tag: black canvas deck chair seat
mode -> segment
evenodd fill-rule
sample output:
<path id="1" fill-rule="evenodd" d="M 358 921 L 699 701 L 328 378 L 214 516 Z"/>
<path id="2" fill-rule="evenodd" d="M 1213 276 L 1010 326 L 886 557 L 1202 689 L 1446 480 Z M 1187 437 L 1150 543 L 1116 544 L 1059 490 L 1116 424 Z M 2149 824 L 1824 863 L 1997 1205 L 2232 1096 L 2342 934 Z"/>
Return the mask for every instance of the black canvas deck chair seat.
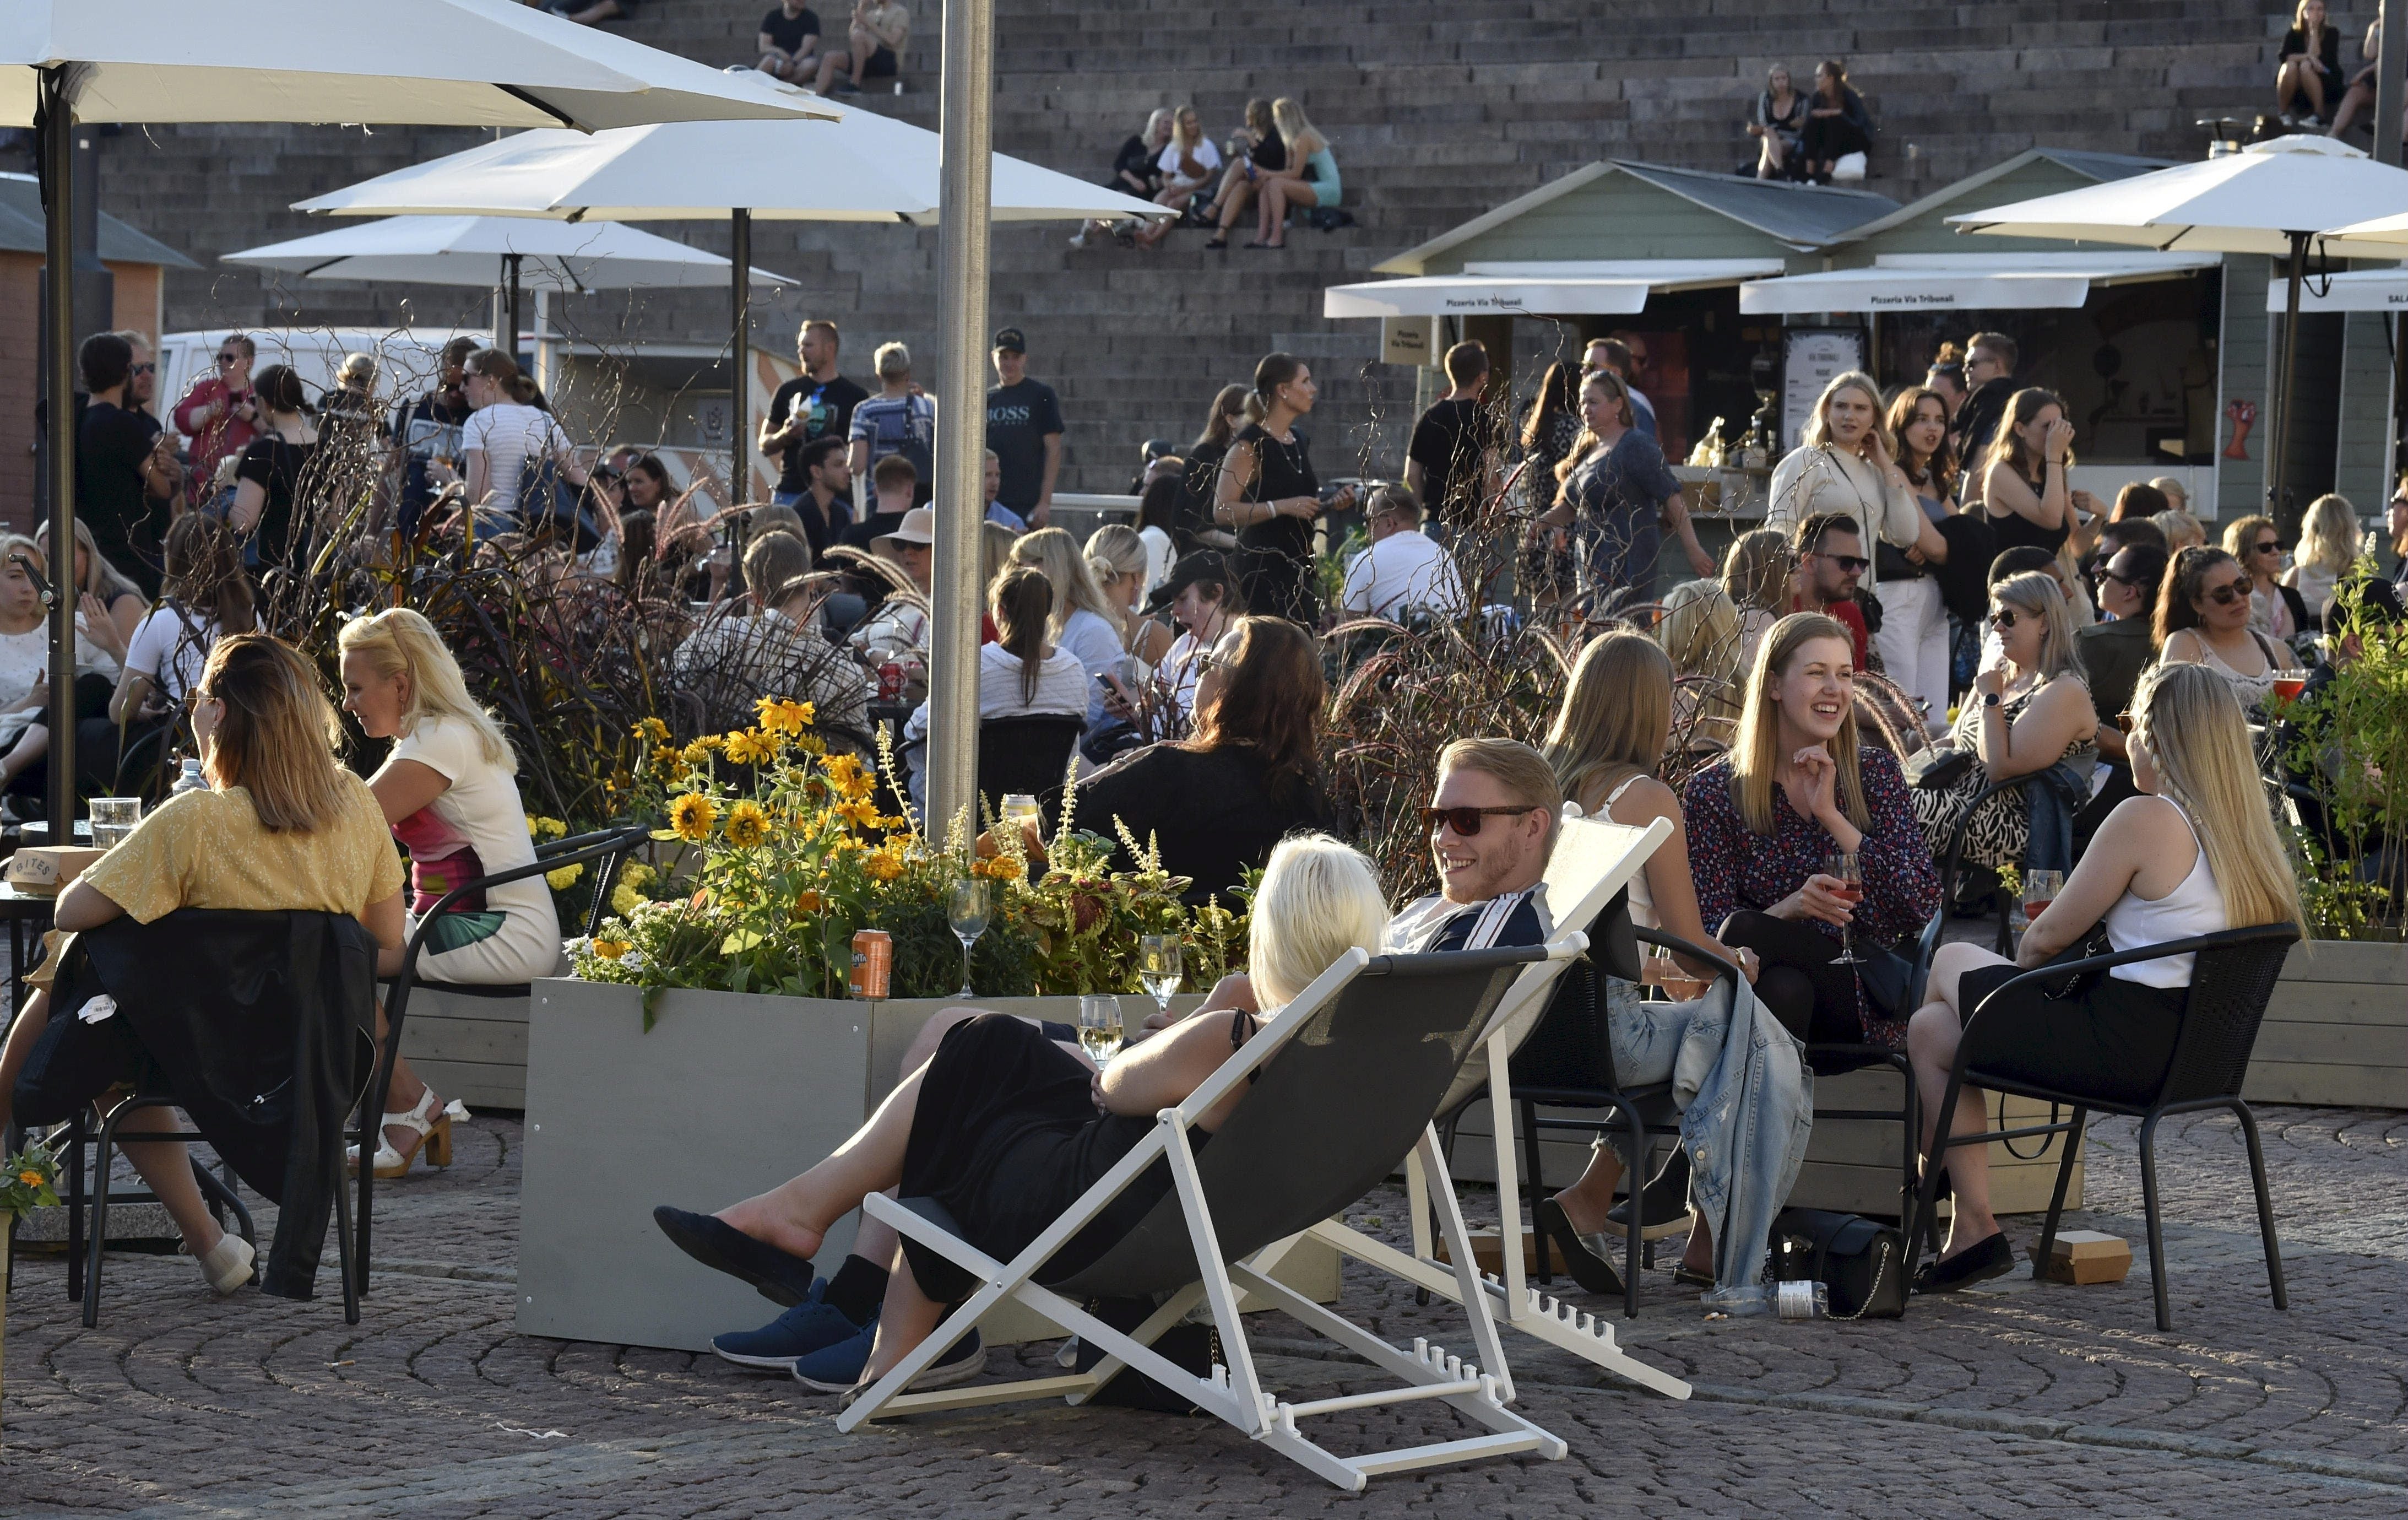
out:
<path id="1" fill-rule="evenodd" d="M 1373 957 L 1353 950 L 1274 1017 L 1182 1105 L 1163 1110 L 1150 1134 L 1014 1260 L 999 1262 L 958 1238 L 934 1200 L 869 1197 L 865 1210 L 969 1271 L 982 1285 L 919 1346 L 838 1416 L 839 1430 L 904 1413 L 1051 1397 L 1082 1402 L 1129 1367 L 1343 1489 L 1359 1492 L 1372 1476 L 1528 1452 L 1560 1459 L 1566 1443 L 1512 1411 L 1512 1382 L 1430 1120 L 1515 979 L 1541 961 L 1561 965 L 1586 948 L 1577 932 L 1545 947 Z M 1469 1359 L 1419 1341 L 1409 1350 L 1393 1345 L 1274 1280 L 1270 1271 L 1296 1236 L 1354 1204 L 1391 1174 L 1409 1152 L 1417 1153 L 1456 1269 L 1455 1298 L 1466 1306 Z M 902 1390 L 1004 1298 L 1013 1299 L 1106 1354 L 1090 1371 L 911 1395 Z M 1263 1385 L 1238 1308 L 1240 1292 L 1248 1292 L 1399 1380 L 1401 1386 L 1322 1399 L 1286 1401 Z M 1440 1401 L 1481 1428 L 1479 1433 L 1348 1458 L 1332 1453 L 1302 1434 L 1297 1422 L 1315 1415 L 1420 1400 Z M 1158 1204 L 1100 1258 L 1061 1280 L 1039 1284 L 1048 1260 L 1152 1166 L 1166 1159 L 1174 1184 Z M 1201 1375 L 1186 1371 L 1151 1348 L 1200 1300 L 1208 1302 L 1226 1362 Z M 1169 1295 L 1135 1331 L 1118 1331 L 1080 1307 L 1083 1298 Z M 1250 1079 L 1244 1098 L 1200 1152 L 1188 1139 L 1190 1123 Z"/>
<path id="2" fill-rule="evenodd" d="M 1532 1287 L 1526 1282 L 1521 1212 L 1517 1204 L 1499 1207 L 1502 1273 L 1476 1278 L 1501 1323 L 1630 1382 L 1677 1399 L 1690 1396 L 1687 1383 L 1630 1356 L 1620 1348 L 1611 1322 Z M 1526 966 L 1494 1012 L 1478 1050 L 1452 1083 L 1439 1111 L 1451 1116 L 1486 1097 L 1498 1198 L 1517 1201 L 1521 1189 L 1509 1059 L 1540 1024 L 1550 1004 L 1566 962 Z M 1642 830 L 1567 810 L 1545 872 L 1546 900 L 1559 935 L 1569 929 L 1584 931 L 1599 918 L 1672 832 L 1670 823 L 1659 819 Z M 1313 1226 L 1312 1237 L 1440 1297 L 1456 1298 L 1460 1280 L 1453 1267 L 1436 1257 L 1426 1177 L 1416 1153 L 1405 1169 L 1414 1230 L 1411 1255 L 1330 1219 Z"/>

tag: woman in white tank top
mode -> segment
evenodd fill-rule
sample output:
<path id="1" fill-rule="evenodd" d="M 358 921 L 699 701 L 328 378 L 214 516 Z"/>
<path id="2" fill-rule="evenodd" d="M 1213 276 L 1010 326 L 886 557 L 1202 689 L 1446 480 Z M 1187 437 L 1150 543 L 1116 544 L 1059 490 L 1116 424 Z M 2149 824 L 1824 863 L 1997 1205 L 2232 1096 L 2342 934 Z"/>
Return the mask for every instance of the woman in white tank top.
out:
<path id="1" fill-rule="evenodd" d="M 2272 825 L 2241 708 L 2226 680 L 2205 665 L 2176 663 L 2152 671 L 2134 696 L 2128 747 L 2137 796 L 2111 812 L 2057 896 L 2028 929 L 2014 963 L 1963 942 L 1942 947 L 1930 970 L 1930 1001 L 1912 1018 L 1908 1044 L 1925 1102 L 1927 1139 L 1962 1041 L 1971 1040 L 1969 1067 L 2051 1088 L 2124 1101 L 2145 1102 L 2162 1085 L 2180 1030 L 2196 958 L 2186 954 L 2114 967 L 2067 996 L 2051 997 L 2039 983 L 2028 983 L 1984 1007 L 1984 999 L 2021 971 L 2099 952 L 2086 946 L 2096 927 L 2116 953 L 2280 921 L 2303 923 L 2291 865 Z M 1990 1210 L 1985 1145 L 1950 1149 L 1945 1160 L 1956 1210 L 1948 1249 L 1916 1278 L 1918 1292 L 1955 1290 L 2011 1270 L 2014 1257 Z M 1961 1089 L 1950 1133 L 1976 1134 L 1985 1126 L 1981 1091 Z"/>

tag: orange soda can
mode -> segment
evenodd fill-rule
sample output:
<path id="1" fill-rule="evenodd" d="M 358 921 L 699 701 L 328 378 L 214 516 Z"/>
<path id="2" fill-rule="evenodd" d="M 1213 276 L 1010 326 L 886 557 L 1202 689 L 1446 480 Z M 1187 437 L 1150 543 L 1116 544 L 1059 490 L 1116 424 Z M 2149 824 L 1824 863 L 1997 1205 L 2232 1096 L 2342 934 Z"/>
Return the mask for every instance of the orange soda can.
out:
<path id="1" fill-rule="evenodd" d="M 893 953 L 891 937 L 886 931 L 865 929 L 856 932 L 852 940 L 852 956 L 849 982 L 850 995 L 856 999 L 882 1000 L 889 997 Z"/>

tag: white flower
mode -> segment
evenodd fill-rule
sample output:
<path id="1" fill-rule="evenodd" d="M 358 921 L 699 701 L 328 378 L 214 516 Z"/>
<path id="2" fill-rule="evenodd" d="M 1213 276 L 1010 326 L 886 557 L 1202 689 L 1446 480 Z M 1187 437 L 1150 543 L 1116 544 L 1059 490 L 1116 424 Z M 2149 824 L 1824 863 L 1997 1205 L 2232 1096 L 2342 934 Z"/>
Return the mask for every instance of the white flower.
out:
<path id="1" fill-rule="evenodd" d="M 632 972 L 639 972 L 645 969 L 647 965 L 646 958 L 641 951 L 631 949 L 620 958 L 618 964 L 624 968 Z"/>

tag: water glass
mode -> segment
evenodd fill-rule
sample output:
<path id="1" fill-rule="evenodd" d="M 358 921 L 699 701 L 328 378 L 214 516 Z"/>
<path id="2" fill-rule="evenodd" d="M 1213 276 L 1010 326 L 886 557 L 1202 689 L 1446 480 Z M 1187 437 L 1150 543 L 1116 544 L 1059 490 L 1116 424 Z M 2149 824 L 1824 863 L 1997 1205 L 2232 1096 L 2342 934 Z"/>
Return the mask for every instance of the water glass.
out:
<path id="1" fill-rule="evenodd" d="M 138 797 L 94 797 L 90 800 L 90 814 L 93 846 L 104 850 L 112 848 L 131 834 L 141 819 L 142 799 Z"/>
<path id="2" fill-rule="evenodd" d="M 963 878 L 953 883 L 948 896 L 948 918 L 951 928 L 962 943 L 964 980 L 958 997 L 968 998 L 974 997 L 970 975 L 972 947 L 987 926 L 992 911 L 992 882 L 982 878 Z"/>
<path id="3" fill-rule="evenodd" d="M 1124 1038 L 1123 1015 L 1117 997 L 1111 995 L 1088 995 L 1081 997 L 1079 1011 L 1079 1031 L 1082 1047 L 1098 1068 L 1108 1064 L 1120 1048 Z"/>
<path id="4" fill-rule="evenodd" d="M 1167 1016 L 1168 1001 L 1179 989 L 1183 978 L 1182 951 L 1180 937 L 1173 935 L 1141 935 L 1139 939 L 1139 968 L 1141 983 L 1156 1001 L 1160 1012 Z"/>

